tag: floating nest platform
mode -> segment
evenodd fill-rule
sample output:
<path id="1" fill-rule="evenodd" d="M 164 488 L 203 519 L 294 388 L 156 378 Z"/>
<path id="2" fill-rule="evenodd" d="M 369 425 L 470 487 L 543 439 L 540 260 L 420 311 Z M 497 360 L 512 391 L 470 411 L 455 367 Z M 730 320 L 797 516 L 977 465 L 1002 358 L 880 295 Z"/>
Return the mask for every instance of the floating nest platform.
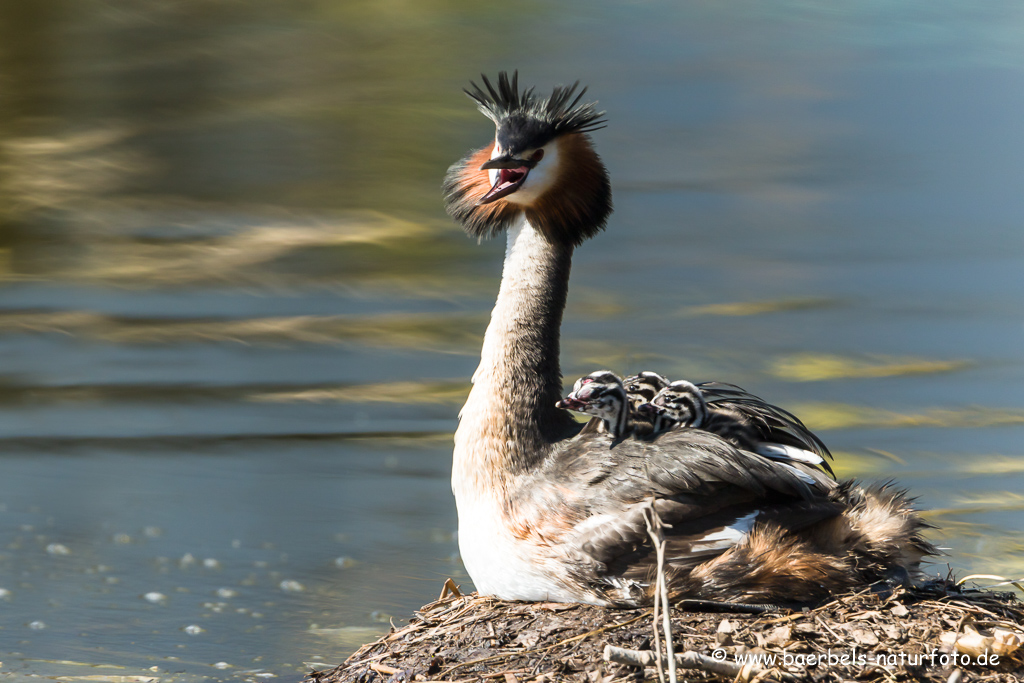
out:
<path id="1" fill-rule="evenodd" d="M 965 590 L 948 581 L 935 581 L 925 587 L 878 593 L 870 590 L 839 596 L 815 608 L 791 609 L 685 601 L 671 609 L 672 637 L 680 681 L 814 681 L 818 682 L 863 681 L 978 681 L 1014 683 L 1024 680 L 1024 648 L 1018 649 L 1024 636 L 1024 604 L 1011 593 Z M 591 683 L 660 680 L 652 608 L 620 610 L 573 604 L 508 602 L 459 593 L 449 581 L 440 599 L 421 608 L 408 623 L 360 649 L 334 670 L 312 671 L 303 683 L 438 681 L 495 681 L 499 683 L 569 681 Z M 667 659 L 661 658 L 662 672 L 667 678 Z"/>

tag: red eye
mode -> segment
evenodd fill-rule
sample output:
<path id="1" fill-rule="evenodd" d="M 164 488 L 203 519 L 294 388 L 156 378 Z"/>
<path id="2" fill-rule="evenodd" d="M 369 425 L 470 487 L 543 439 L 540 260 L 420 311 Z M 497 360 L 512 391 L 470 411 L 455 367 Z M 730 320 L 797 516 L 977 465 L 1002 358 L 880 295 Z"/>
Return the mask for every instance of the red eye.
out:
<path id="1" fill-rule="evenodd" d="M 532 155 L 531 159 L 536 162 L 536 161 L 540 161 L 543 157 L 544 155 L 544 151 L 543 149 L 539 149 Z"/>

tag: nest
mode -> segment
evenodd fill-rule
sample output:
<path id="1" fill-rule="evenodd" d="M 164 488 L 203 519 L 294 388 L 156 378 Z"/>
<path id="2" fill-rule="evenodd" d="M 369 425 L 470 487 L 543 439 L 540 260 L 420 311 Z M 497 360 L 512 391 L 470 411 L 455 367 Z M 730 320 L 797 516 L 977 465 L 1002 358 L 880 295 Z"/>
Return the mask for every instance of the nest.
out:
<path id="1" fill-rule="evenodd" d="M 1024 679 L 1024 648 L 1017 649 L 1024 637 L 1024 605 L 1013 594 L 961 589 L 948 580 L 937 580 L 923 587 L 878 592 L 870 589 L 837 597 L 817 607 L 795 610 L 766 606 L 683 602 L 670 609 L 671 639 L 680 681 L 933 681 L 942 683 L 971 680 L 1013 683 Z M 656 636 L 665 621 L 650 608 L 625 610 L 574 604 L 509 602 L 459 593 L 449 579 L 440 599 L 421 608 L 408 624 L 364 646 L 333 670 L 311 672 L 303 683 L 435 681 L 495 681 L 502 683 L 557 681 L 605 682 L 667 679 L 664 635 Z"/>

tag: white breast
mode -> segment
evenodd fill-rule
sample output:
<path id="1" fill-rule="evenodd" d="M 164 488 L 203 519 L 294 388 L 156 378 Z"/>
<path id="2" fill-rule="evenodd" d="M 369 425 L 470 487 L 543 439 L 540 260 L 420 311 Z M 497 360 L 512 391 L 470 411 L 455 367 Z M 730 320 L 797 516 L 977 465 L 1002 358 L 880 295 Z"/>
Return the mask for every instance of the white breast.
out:
<path id="1" fill-rule="evenodd" d="M 536 555 L 537 548 L 513 537 L 502 521 L 502 516 L 495 506 L 476 499 L 456 495 L 459 517 L 459 546 L 462 560 L 479 593 L 509 600 L 565 602 L 584 602 L 603 605 L 607 603 L 590 596 L 569 590 L 561 579 L 564 573 L 563 565 L 553 558 L 546 558 Z"/>

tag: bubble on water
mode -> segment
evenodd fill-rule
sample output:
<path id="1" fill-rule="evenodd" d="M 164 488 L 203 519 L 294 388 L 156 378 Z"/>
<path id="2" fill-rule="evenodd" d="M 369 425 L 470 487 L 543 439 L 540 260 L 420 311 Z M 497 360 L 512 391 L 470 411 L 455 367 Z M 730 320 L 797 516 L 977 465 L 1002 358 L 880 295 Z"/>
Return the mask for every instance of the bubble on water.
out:
<path id="1" fill-rule="evenodd" d="M 231 668 L 231 665 L 224 661 L 220 661 L 212 665 L 215 669 L 222 669 L 220 670 Z"/>
<path id="2" fill-rule="evenodd" d="M 217 589 L 216 594 L 219 597 L 223 599 L 229 599 L 237 596 L 238 592 L 230 588 L 223 587 Z"/>
<path id="3" fill-rule="evenodd" d="M 58 556 L 66 556 L 71 554 L 71 550 L 65 545 L 58 543 L 52 543 L 46 546 L 46 552 L 51 555 Z"/>
<path id="4" fill-rule="evenodd" d="M 186 553 L 179 561 L 179 567 L 185 568 L 194 565 L 196 561 L 195 557 L 190 553 Z"/>
<path id="5" fill-rule="evenodd" d="M 286 592 L 300 592 L 306 590 L 303 584 L 295 580 L 286 579 L 280 582 L 280 589 Z"/>
<path id="6" fill-rule="evenodd" d="M 12 594 L 10 590 L 4 588 L 0 588 L 0 599 L 10 599 L 10 598 Z"/>
<path id="7" fill-rule="evenodd" d="M 187 634 L 190 635 L 197 635 L 204 632 L 206 630 L 199 626 L 194 624 L 185 626 L 182 630 Z"/>
<path id="8" fill-rule="evenodd" d="M 48 626 L 44 622 L 40 620 L 36 620 L 31 622 L 27 625 L 29 629 L 34 630 L 43 630 Z"/>
<path id="9" fill-rule="evenodd" d="M 132 539 L 130 535 L 126 533 L 118 533 L 113 536 L 113 543 L 120 545 L 127 545 L 132 543 Z"/>
<path id="10" fill-rule="evenodd" d="M 214 558 L 207 558 L 203 560 L 203 566 L 208 569 L 218 569 L 222 566 L 220 562 Z"/>
<path id="11" fill-rule="evenodd" d="M 163 531 L 160 527 L 154 526 L 147 526 L 143 528 L 143 535 L 149 538 L 157 538 L 163 535 Z"/>
<path id="12" fill-rule="evenodd" d="M 346 556 L 340 556 L 335 559 L 334 563 L 336 567 L 345 569 L 353 567 L 356 563 L 355 560 L 350 557 Z"/>
<path id="13" fill-rule="evenodd" d="M 156 604 L 165 602 L 167 600 L 167 596 L 159 592 L 152 591 L 154 592 L 148 592 L 142 596 L 148 602 Z"/>

